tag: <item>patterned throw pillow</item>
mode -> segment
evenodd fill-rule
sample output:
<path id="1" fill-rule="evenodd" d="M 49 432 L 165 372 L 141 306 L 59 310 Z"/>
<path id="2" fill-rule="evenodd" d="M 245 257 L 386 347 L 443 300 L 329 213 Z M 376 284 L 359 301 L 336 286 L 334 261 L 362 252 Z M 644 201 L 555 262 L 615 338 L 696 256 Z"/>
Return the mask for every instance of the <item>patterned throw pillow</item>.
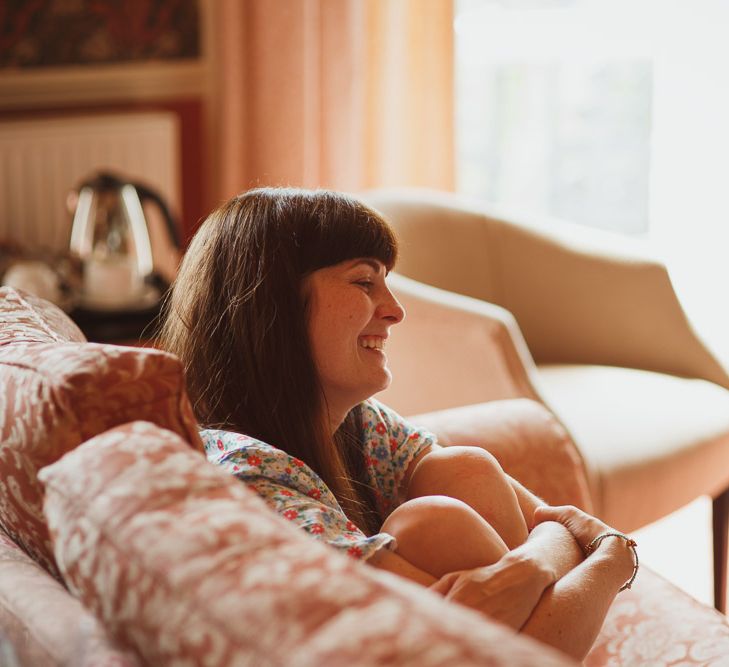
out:
<path id="1" fill-rule="evenodd" d="M 430 592 L 335 552 L 271 512 L 260 498 L 239 481 L 209 463 L 175 434 L 142 421 L 113 429 L 85 443 L 39 473 L 46 487 L 45 506 L 59 568 L 69 589 L 98 617 L 116 640 L 138 652 L 146 664 L 294 666 L 337 665 L 459 666 L 492 665 L 558 665 L 573 664 L 552 652 Z"/>
<path id="2" fill-rule="evenodd" d="M 13 342 L 86 342 L 84 335 L 72 320 L 56 306 L 36 296 L 8 287 L 0 287 L 0 306 L 2 327 L 0 327 L 0 346 Z"/>
<path id="3" fill-rule="evenodd" d="M 49 303 L 4 288 L 0 295 L 0 376 L 0 494 L 0 526 L 30 555 L 50 572 L 58 577 L 42 510 L 43 491 L 37 479 L 37 472 L 86 440 L 114 426 L 138 419 L 148 420 L 175 431 L 202 452 L 202 446 L 190 405 L 185 393 L 181 364 L 175 357 L 158 350 L 85 343 L 83 336 L 67 316 Z"/>

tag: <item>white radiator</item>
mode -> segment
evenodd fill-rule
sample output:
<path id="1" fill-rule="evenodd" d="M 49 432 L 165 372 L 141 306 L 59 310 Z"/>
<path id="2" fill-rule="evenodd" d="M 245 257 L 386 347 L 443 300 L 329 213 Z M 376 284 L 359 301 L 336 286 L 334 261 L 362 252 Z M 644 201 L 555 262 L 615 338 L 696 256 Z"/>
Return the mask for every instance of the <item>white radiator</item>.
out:
<path id="1" fill-rule="evenodd" d="M 0 241 L 13 241 L 28 249 L 64 250 L 68 245 L 72 215 L 66 208 L 66 196 L 70 189 L 99 169 L 108 169 L 132 180 L 140 181 L 158 190 L 175 212 L 180 212 L 180 154 L 177 119 L 173 113 L 155 112 L 118 115 L 81 116 L 39 120 L 0 122 Z"/>

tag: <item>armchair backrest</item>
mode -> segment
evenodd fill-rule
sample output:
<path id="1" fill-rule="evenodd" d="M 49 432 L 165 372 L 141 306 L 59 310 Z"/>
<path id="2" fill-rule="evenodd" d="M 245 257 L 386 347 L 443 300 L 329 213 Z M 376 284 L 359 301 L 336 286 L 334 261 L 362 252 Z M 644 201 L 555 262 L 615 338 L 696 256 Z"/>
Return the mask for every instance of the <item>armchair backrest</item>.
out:
<path id="1" fill-rule="evenodd" d="M 499 305 L 514 315 L 536 363 L 578 363 L 629 367 L 705 379 L 729 388 L 729 374 L 691 325 L 675 293 L 665 265 L 652 256 L 648 244 L 555 220 L 546 225 L 510 216 L 483 203 L 470 201 L 452 194 L 423 190 L 396 189 L 368 192 L 362 198 L 384 214 L 400 238 L 401 251 L 396 270 L 406 276 L 440 288 Z"/>

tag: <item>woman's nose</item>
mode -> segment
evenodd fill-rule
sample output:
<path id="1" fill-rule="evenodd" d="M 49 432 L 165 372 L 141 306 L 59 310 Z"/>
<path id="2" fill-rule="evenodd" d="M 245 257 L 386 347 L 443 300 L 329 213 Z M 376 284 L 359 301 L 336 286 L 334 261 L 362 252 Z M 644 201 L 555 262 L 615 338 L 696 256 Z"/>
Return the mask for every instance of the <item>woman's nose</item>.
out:
<path id="1" fill-rule="evenodd" d="M 385 298 L 380 307 L 382 318 L 388 320 L 393 324 L 397 324 L 403 320 L 405 316 L 405 310 L 393 293 L 387 288 Z"/>

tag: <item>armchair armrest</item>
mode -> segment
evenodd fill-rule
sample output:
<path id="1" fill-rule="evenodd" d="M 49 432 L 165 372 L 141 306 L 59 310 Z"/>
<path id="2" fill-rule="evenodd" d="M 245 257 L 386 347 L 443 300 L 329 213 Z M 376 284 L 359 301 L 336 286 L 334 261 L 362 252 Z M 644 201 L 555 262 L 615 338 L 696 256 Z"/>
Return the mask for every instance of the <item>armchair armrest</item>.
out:
<path id="1" fill-rule="evenodd" d="M 494 455 L 506 472 L 538 496 L 552 505 L 573 504 L 589 512 L 593 510 L 583 461 L 574 443 L 565 429 L 552 413 L 541 404 L 529 399 L 514 399 L 466 406 L 409 417 L 416 424 L 429 429 L 437 435 L 439 443 L 446 446 L 471 445 L 482 447 Z"/>
<path id="2" fill-rule="evenodd" d="M 402 414 L 411 414 L 499 399 L 525 397 L 540 400 L 536 386 L 536 369 L 516 323 L 509 313 L 497 306 L 428 286 L 397 274 L 390 274 L 389 285 L 408 313 L 403 322 L 393 329 L 387 348 L 389 366 L 393 374 L 392 385 L 378 397 Z"/>
<path id="3" fill-rule="evenodd" d="M 538 222 L 519 219 L 479 202 L 468 201 L 450 194 L 416 190 L 393 190 L 368 193 L 364 199 L 384 213 L 401 239 L 402 251 L 397 271 L 417 280 L 502 306 L 513 314 L 537 363 L 580 363 L 629 367 L 705 379 L 729 388 L 729 373 L 693 329 L 675 293 L 665 266 L 652 256 L 646 243 L 554 220 Z"/>

